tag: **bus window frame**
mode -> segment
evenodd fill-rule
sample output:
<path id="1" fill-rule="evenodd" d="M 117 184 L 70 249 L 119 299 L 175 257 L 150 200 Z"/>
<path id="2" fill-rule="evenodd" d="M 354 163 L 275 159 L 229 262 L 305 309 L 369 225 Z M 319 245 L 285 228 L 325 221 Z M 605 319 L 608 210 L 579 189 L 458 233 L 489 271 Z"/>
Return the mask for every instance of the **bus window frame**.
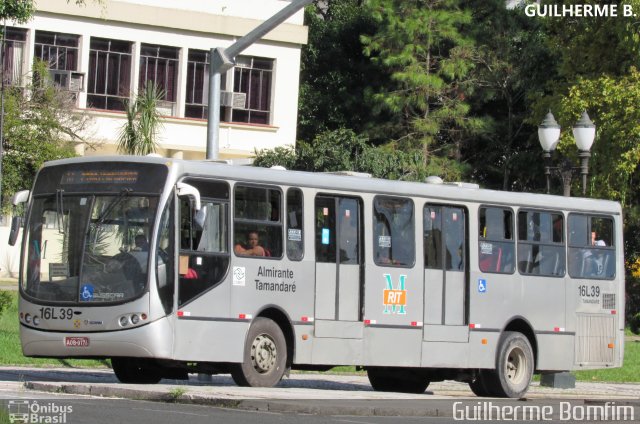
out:
<path id="1" fill-rule="evenodd" d="M 227 236 L 226 245 L 226 252 L 213 252 L 193 250 L 193 237 L 191 237 L 190 248 L 186 249 L 182 248 L 182 220 L 181 205 L 182 199 L 176 195 L 174 208 L 176 232 L 175 239 L 176 261 L 174 265 L 174 271 L 177 276 L 175 290 L 176 302 L 177 308 L 181 308 L 206 294 L 226 281 L 230 271 L 231 265 L 231 251 L 230 235 Z M 218 281 L 208 286 L 194 296 L 185 301 L 180 302 L 182 280 L 186 278 L 180 274 L 180 258 L 184 256 L 190 259 L 193 256 L 199 256 L 211 258 L 227 258 L 227 264 L 225 272 L 221 275 Z M 201 178 L 188 175 L 186 175 L 178 181 L 193 185 L 200 190 L 197 185 L 202 184 L 213 183 L 225 185 L 227 189 L 227 194 L 230 194 L 231 188 L 227 181 L 211 178 Z M 220 198 L 208 197 L 201 197 L 201 204 L 216 203 L 224 206 L 227 214 L 226 225 L 229 232 L 231 227 L 230 223 L 231 219 L 230 216 L 231 202 L 229 198 Z M 189 210 L 193 212 L 192 200 L 185 199 L 189 204 Z M 190 221 L 193 226 L 193 217 L 191 217 Z"/>
<path id="2" fill-rule="evenodd" d="M 568 217 L 565 213 L 565 210 L 559 210 L 532 208 L 526 207 L 519 207 L 515 213 L 516 257 L 515 267 L 518 271 L 518 275 L 529 277 L 547 277 L 551 278 L 562 279 L 566 277 L 568 273 L 568 256 L 567 252 L 568 246 L 568 235 L 567 231 L 568 221 Z M 554 247 L 561 248 L 560 250 L 564 255 L 564 263 L 563 272 L 560 274 L 527 273 L 520 270 L 520 250 L 519 248 L 521 243 L 525 245 L 533 246 L 533 245 Z M 563 239 L 561 243 L 553 242 L 553 228 L 551 228 L 550 240 L 549 242 L 521 240 L 520 235 L 520 212 L 531 213 L 547 213 L 551 215 L 559 215 L 563 218 L 562 233 Z"/>
<path id="3" fill-rule="evenodd" d="M 238 181 L 233 184 L 231 197 L 230 210 L 232 224 L 231 231 L 231 249 L 235 258 L 248 259 L 281 260 L 285 258 L 286 254 L 286 247 L 284 235 L 284 231 L 285 225 L 283 213 L 284 211 L 283 206 L 286 204 L 284 192 L 281 186 L 270 184 L 264 184 L 250 183 L 242 181 Z M 279 256 L 266 255 L 264 256 L 240 255 L 236 253 L 234 247 L 236 243 L 236 223 L 245 224 L 254 224 L 257 228 L 258 224 L 264 227 L 268 226 L 280 228 L 279 235 L 280 239 L 281 251 Z M 240 218 L 236 218 L 236 195 L 238 187 L 243 187 L 268 190 L 274 190 L 280 193 L 279 208 L 280 212 L 278 221 L 274 221 Z M 242 240 L 246 239 L 247 233 L 245 233 Z M 262 243 L 261 245 L 265 250 L 265 247 Z M 260 234 L 259 228 L 257 233 Z"/>
<path id="4" fill-rule="evenodd" d="M 481 273 L 490 274 L 513 275 L 516 273 L 517 267 L 517 212 L 511 207 L 499 205 L 483 204 L 479 204 L 477 211 L 477 216 L 478 232 L 477 237 L 478 259 L 478 269 Z M 480 268 L 481 242 L 498 243 L 512 243 L 513 251 L 512 271 L 484 271 Z M 497 209 L 510 212 L 512 217 L 511 222 L 511 229 L 512 239 L 507 239 L 495 240 L 495 239 L 484 237 L 479 234 L 480 224 L 481 210 L 490 208 Z"/>
<path id="5" fill-rule="evenodd" d="M 579 212 L 569 212 L 566 217 L 567 227 L 566 248 L 567 246 L 567 275 L 572 279 L 584 279 L 600 281 L 613 281 L 617 280 L 617 266 L 615 265 L 618 259 L 618 250 L 616 244 L 616 218 L 612 215 L 607 215 L 599 213 Z M 571 270 L 571 263 L 570 265 L 572 249 L 589 250 L 599 250 L 613 252 L 613 260 L 614 264 L 613 269 L 613 274 L 611 277 L 601 278 L 591 276 L 579 275 L 572 275 Z M 601 246 L 587 245 L 579 245 L 569 243 L 569 220 L 571 216 L 582 216 L 587 218 L 588 222 L 587 241 L 591 238 L 590 233 L 593 231 L 592 226 L 592 218 L 606 219 L 610 221 L 612 225 L 612 229 L 611 233 L 612 241 L 610 245 Z"/>
<path id="6" fill-rule="evenodd" d="M 305 202 L 304 191 L 299 187 L 288 187 L 285 194 L 284 201 L 285 206 L 284 209 L 285 214 L 284 217 L 286 219 L 283 225 L 286 234 L 284 248 L 288 260 L 296 262 L 303 261 L 305 256 L 305 233 L 304 229 L 305 207 Z M 292 258 L 289 252 L 288 245 L 289 241 L 288 237 L 289 225 L 289 197 L 289 193 L 293 191 L 298 191 L 300 196 L 301 216 L 300 228 L 301 234 L 301 241 L 300 241 L 302 250 L 300 258 Z"/>
<path id="7" fill-rule="evenodd" d="M 415 267 L 417 262 L 416 224 L 416 212 L 417 208 L 415 199 L 411 197 L 382 194 L 379 194 L 374 196 L 371 201 L 372 225 L 372 254 L 373 262 L 376 266 L 381 267 L 406 268 L 410 269 Z M 411 221 L 413 229 L 412 234 L 412 260 L 407 264 L 384 263 L 379 261 L 377 256 L 378 242 L 376 239 L 377 235 L 377 231 L 376 230 L 378 222 L 376 218 L 376 202 L 379 198 L 390 200 L 408 200 L 411 205 L 412 209 Z"/>

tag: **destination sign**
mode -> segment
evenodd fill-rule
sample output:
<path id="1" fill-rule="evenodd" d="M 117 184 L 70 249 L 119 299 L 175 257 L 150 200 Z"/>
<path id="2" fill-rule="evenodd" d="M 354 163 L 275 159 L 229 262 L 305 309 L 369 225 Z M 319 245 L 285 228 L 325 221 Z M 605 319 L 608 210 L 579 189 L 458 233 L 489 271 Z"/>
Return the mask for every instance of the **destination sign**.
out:
<path id="1" fill-rule="evenodd" d="M 138 180 L 139 172 L 135 170 L 71 170 L 64 173 L 62 176 L 60 184 L 65 185 L 101 184 L 135 184 Z"/>

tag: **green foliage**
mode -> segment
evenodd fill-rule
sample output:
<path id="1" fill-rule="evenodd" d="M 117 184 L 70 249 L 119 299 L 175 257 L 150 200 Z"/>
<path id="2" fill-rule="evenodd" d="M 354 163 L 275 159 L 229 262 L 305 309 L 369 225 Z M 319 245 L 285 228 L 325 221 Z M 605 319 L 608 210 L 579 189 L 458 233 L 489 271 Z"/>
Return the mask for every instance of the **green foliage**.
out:
<path id="1" fill-rule="evenodd" d="M 366 56 L 370 56 L 372 61 L 388 70 L 391 82 L 375 91 L 373 98 L 379 106 L 392 114 L 395 126 L 389 135 L 395 141 L 394 147 L 406 152 L 421 151 L 425 167 L 432 161 L 438 162 L 436 168 L 449 172 L 449 168 L 456 168 L 461 156 L 462 147 L 483 125 L 480 119 L 469 115 L 469 104 L 465 101 L 471 87 L 468 78 L 473 67 L 473 41 L 464 34 L 471 19 L 470 11 L 460 8 L 460 0 L 428 0 L 414 1 L 392 0 L 368 0 L 365 5 L 379 27 L 374 34 L 361 36 Z"/>
<path id="2" fill-rule="evenodd" d="M 4 21 L 9 20 L 22 24 L 28 22 L 31 18 L 35 10 L 35 6 L 33 0 L 3 0 L 0 4 L 0 20 Z"/>
<path id="3" fill-rule="evenodd" d="M 2 315 L 5 311 L 9 309 L 11 305 L 13 300 L 9 292 L 5 291 L 0 291 L 0 315 Z"/>
<path id="4" fill-rule="evenodd" d="M 320 2 L 305 9 L 305 22 L 309 29 L 309 41 L 302 49 L 298 123 L 298 138 L 309 142 L 322 132 L 348 127 L 358 133 L 364 132 L 368 127 L 374 126 L 373 117 L 369 112 L 368 100 L 365 95 L 365 90 L 372 85 L 379 85 L 384 77 L 382 71 L 363 54 L 360 38 L 360 34 L 371 34 L 375 29 L 374 21 L 361 5 L 362 0 L 332 0 Z"/>
<path id="5" fill-rule="evenodd" d="M 144 87 L 135 100 L 127 102 L 125 111 L 126 113 L 126 123 L 121 127 L 118 139 L 118 149 L 122 154 L 137 155 L 147 155 L 156 151 L 158 135 L 162 126 L 161 117 L 157 107 L 164 97 L 164 91 L 156 84 L 152 82 Z"/>
<path id="6" fill-rule="evenodd" d="M 11 87 L 4 91 L 5 110 L 3 146 L 4 152 L 2 172 L 2 197 L 5 209 L 12 194 L 19 190 L 30 188 L 36 173 L 45 161 L 75 156 L 74 143 L 83 141 L 81 134 L 90 121 L 87 114 L 75 110 L 75 100 L 70 93 L 59 89 L 49 81 L 46 66 L 43 62 L 35 62 L 33 70 L 34 77 L 25 90 Z"/>
<path id="7" fill-rule="evenodd" d="M 443 163 L 435 158 L 426 166 L 423 162 L 421 153 L 417 151 L 406 152 L 394 149 L 391 145 L 379 146 L 371 146 L 366 138 L 356 134 L 351 130 L 342 129 L 321 133 L 311 143 L 299 142 L 295 150 L 291 147 L 257 151 L 254 166 L 268 167 L 279 165 L 288 169 L 318 172 L 352 171 L 369 173 L 379 178 L 419 181 L 423 181 L 427 176 L 438 174 L 449 180 L 459 180 L 463 171 L 462 164 L 458 167 L 451 167 L 449 162 Z"/>

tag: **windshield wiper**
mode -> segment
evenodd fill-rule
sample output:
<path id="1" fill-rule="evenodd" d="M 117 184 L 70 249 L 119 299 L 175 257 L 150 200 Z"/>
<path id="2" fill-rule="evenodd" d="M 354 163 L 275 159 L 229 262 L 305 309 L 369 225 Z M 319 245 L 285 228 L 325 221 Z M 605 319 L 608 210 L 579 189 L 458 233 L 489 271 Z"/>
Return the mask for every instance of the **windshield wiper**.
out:
<path id="1" fill-rule="evenodd" d="M 123 188 L 118 196 L 108 204 L 96 221 L 95 224 L 98 227 L 102 225 L 108 216 L 124 199 L 127 195 L 133 191 L 131 188 Z"/>

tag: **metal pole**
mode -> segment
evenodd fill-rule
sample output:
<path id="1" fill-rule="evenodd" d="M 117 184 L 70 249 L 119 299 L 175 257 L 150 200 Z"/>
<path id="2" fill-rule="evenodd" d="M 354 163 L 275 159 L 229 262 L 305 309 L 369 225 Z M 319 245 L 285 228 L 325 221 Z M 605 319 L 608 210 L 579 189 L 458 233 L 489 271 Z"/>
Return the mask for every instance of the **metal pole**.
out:
<path id="1" fill-rule="evenodd" d="M 235 57 L 256 41 L 261 38 L 284 21 L 306 5 L 311 3 L 314 0 L 294 0 L 287 6 L 234 43 L 226 49 L 217 48 L 211 50 L 211 61 L 209 76 L 209 97 L 206 159 L 211 160 L 217 160 L 219 151 L 220 86 L 221 74 L 231 68 L 235 63 Z"/>

